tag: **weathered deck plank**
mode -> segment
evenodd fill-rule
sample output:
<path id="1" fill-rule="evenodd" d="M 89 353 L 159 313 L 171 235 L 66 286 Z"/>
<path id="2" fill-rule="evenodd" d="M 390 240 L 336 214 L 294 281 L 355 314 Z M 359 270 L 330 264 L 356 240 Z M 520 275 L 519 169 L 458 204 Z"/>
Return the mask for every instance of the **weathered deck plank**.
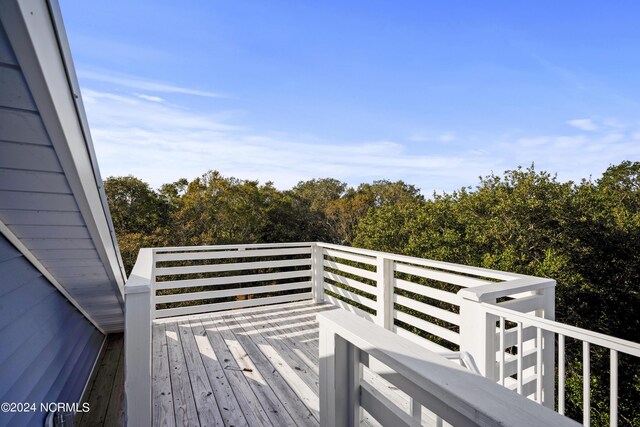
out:
<path id="1" fill-rule="evenodd" d="M 248 423 L 242 411 L 234 393 L 227 379 L 219 359 L 210 342 L 207 337 L 206 332 L 200 321 L 196 320 L 191 320 L 190 324 L 198 350 L 202 356 L 202 361 L 213 391 L 213 393 L 221 413 L 225 426 L 229 427 L 234 426 L 246 426 Z"/>
<path id="2" fill-rule="evenodd" d="M 124 400 L 124 351 L 122 351 L 117 367 L 112 390 L 108 405 L 104 422 L 104 425 L 108 427 L 119 427 L 125 425 Z"/>
<path id="3" fill-rule="evenodd" d="M 313 412 L 311 408 L 307 407 L 294 390 L 290 386 L 287 381 L 272 364 L 248 335 L 230 320 L 225 319 L 229 327 L 233 330 L 236 337 L 249 356 L 256 367 L 262 374 L 267 382 L 297 425 L 319 425 L 318 415 Z"/>
<path id="4" fill-rule="evenodd" d="M 272 425 L 266 413 L 251 387 L 247 379 L 240 370 L 225 342 L 218 330 L 213 320 L 208 320 L 202 319 L 202 324 L 206 331 L 207 336 L 216 352 L 222 362 L 223 371 L 234 392 L 240 407 L 249 425 L 254 426 L 263 425 L 268 426 Z"/>
<path id="5" fill-rule="evenodd" d="M 307 301 L 273 306 L 163 319 L 153 322 L 153 424 L 171 427 L 175 425 L 207 426 L 216 424 L 227 426 L 319 426 L 318 374 L 318 325 L 315 314 L 332 308 Z M 203 413 L 214 410 L 219 411 L 217 419 Z M 362 422 L 366 425 L 376 425 L 367 418 Z"/>
<path id="6" fill-rule="evenodd" d="M 222 427 L 224 423 L 214 396 L 212 388 L 210 383 L 194 338 L 192 330 L 188 321 L 178 322 L 178 330 L 181 336 L 181 340 L 191 384 L 198 415 L 201 425 Z"/>
<path id="7" fill-rule="evenodd" d="M 89 403 L 90 411 L 82 416 L 77 424 L 81 427 L 86 426 L 101 426 L 105 424 L 105 420 L 110 399 L 114 387 L 119 361 L 124 356 L 123 345 L 123 334 L 115 334 L 107 337 L 106 348 L 99 367 L 87 401 Z"/>
<path id="8" fill-rule="evenodd" d="M 155 426 L 166 427 L 175 427 L 175 419 L 172 394 L 172 389 L 170 377 L 167 342 L 164 324 L 153 324 L 153 339 L 152 360 L 153 366 L 152 373 L 153 377 L 152 404 L 152 417 Z"/>
<path id="9" fill-rule="evenodd" d="M 253 341 L 259 346 L 262 351 L 272 362 L 277 369 L 287 378 L 291 385 L 303 398 L 306 402 L 310 399 L 316 399 L 319 381 L 318 376 L 306 368 L 305 362 L 299 357 L 291 352 L 291 350 L 278 339 L 269 338 L 260 332 L 267 326 L 258 329 L 251 323 L 253 316 L 249 314 L 237 317 L 237 319 L 242 320 L 242 326 L 247 333 L 249 333 Z M 311 398 L 311 394 L 315 394 L 316 397 Z"/>
<path id="10" fill-rule="evenodd" d="M 167 323 L 165 326 L 168 352 L 174 411 L 177 426 L 195 426 L 200 424 L 191 386 L 191 382 L 180 340 L 181 339 L 177 323 Z"/>
<path id="11" fill-rule="evenodd" d="M 235 335 L 225 323 L 221 317 L 213 320 L 220 334 L 225 341 L 229 350 L 235 361 L 234 365 L 226 367 L 225 369 L 237 369 L 246 376 L 255 394 L 261 403 L 272 423 L 276 426 L 295 426 L 294 422 L 278 398 L 252 361 L 250 356 L 240 344 Z"/>
<path id="12" fill-rule="evenodd" d="M 104 347 L 100 355 L 82 400 L 83 403 L 89 403 L 90 412 L 77 412 L 74 422 L 76 426 L 124 426 L 124 345 L 123 334 L 110 334 L 105 339 Z"/>

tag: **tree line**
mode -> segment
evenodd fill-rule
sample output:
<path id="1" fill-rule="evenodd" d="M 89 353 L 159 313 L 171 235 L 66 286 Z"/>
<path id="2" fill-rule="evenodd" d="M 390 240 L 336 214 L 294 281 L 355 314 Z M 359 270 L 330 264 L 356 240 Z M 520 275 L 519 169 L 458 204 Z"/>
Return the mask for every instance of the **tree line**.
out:
<path id="1" fill-rule="evenodd" d="M 273 184 L 227 177 L 211 171 L 191 181 L 182 179 L 154 190 L 145 182 L 132 176 L 108 178 L 104 183 L 115 228 L 126 269 L 130 272 L 140 247 L 303 241 L 322 241 L 556 279 L 556 319 L 560 321 L 640 343 L 640 162 L 626 161 L 609 167 L 600 178 L 563 182 L 550 173 L 538 171 L 532 166 L 481 177 L 475 186 L 425 198 L 416 187 L 401 181 L 378 181 L 353 187 L 333 178 L 306 180 L 287 190 L 278 190 Z M 640 365 L 621 357 L 620 391 L 629 397 L 620 401 L 621 425 L 640 425 Z M 592 390 L 596 403 L 592 408 L 593 425 L 605 425 L 608 420 L 608 353 L 593 351 Z M 568 348 L 567 412 L 578 419 L 581 413 L 581 358 L 578 349 Z"/>

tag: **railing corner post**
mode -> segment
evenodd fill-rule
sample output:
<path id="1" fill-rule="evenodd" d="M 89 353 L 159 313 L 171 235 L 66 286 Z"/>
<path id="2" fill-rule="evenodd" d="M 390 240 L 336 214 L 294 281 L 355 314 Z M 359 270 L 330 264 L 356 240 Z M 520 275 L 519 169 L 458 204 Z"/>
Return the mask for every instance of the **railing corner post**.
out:
<path id="1" fill-rule="evenodd" d="M 394 297 L 393 285 L 394 271 L 393 260 L 382 256 L 378 256 L 376 264 L 377 281 L 376 286 L 376 294 L 377 298 L 376 307 L 376 323 L 388 330 L 393 330 L 393 317 L 394 306 L 393 295 Z"/>
<path id="2" fill-rule="evenodd" d="M 149 249 L 141 249 L 136 264 L 125 287 L 125 341 L 124 345 L 125 357 L 125 425 L 132 426 L 151 426 L 152 422 L 152 372 L 152 323 L 153 319 L 152 300 L 153 281 L 152 274 L 153 252 Z"/>
<path id="3" fill-rule="evenodd" d="M 312 283 L 313 299 L 315 303 L 322 303 L 324 300 L 324 261 L 323 248 L 316 243 L 311 245 L 311 279 Z"/>
<path id="4" fill-rule="evenodd" d="M 465 293 L 466 289 L 462 289 L 457 293 L 460 297 L 460 351 L 469 353 L 473 358 L 481 374 L 487 378 L 492 380 L 496 380 L 495 352 L 496 347 L 495 343 L 496 331 L 496 317 L 486 312 L 483 308 L 481 302 L 471 297 L 474 294 Z"/>

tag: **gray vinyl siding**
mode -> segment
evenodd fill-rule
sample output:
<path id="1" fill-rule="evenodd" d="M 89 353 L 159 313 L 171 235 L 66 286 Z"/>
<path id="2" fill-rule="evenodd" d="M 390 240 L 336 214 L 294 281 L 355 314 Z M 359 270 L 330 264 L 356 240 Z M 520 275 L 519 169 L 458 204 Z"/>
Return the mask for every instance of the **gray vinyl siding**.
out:
<path id="1" fill-rule="evenodd" d="M 0 234 L 0 402 L 32 402 L 38 405 L 42 402 L 78 402 L 94 362 L 98 356 L 104 337 L 44 276 L 9 242 Z M 0 426 L 10 425 L 23 426 L 41 426 L 47 413 L 39 412 L 20 414 L 0 413 Z"/>
<path id="2" fill-rule="evenodd" d="M 108 262 L 101 258 L 80 210 L 27 82 L 4 28 L 0 22 L 0 220 L 40 262 L 66 291 L 83 309 L 99 327 L 107 333 L 121 331 L 124 325 L 123 303 L 112 277 L 107 272 Z"/>

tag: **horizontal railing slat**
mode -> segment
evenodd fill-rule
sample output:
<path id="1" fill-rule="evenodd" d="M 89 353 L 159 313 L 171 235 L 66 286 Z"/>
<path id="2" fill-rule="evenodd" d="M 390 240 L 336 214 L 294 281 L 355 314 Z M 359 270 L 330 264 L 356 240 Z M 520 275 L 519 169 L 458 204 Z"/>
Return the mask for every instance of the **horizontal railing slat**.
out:
<path id="1" fill-rule="evenodd" d="M 323 265 L 326 267 L 352 274 L 372 280 L 377 280 L 376 272 L 374 272 L 336 262 L 327 260 L 324 260 Z"/>
<path id="2" fill-rule="evenodd" d="M 375 321 L 375 315 L 367 312 L 351 304 L 345 302 L 326 293 L 324 296 L 325 301 L 329 302 L 334 305 L 351 312 L 367 320 L 371 321 Z"/>
<path id="3" fill-rule="evenodd" d="M 376 290 L 375 286 L 368 285 L 350 278 L 347 278 L 341 275 L 331 272 L 325 270 L 323 274 L 326 279 L 329 279 L 344 285 L 349 286 L 364 292 L 371 294 L 375 294 Z"/>
<path id="4" fill-rule="evenodd" d="M 410 427 L 416 425 L 416 420 L 414 419 L 400 407 L 395 404 L 373 385 L 364 380 L 360 380 L 360 406 L 372 416 L 377 421 L 384 426 Z"/>
<path id="5" fill-rule="evenodd" d="M 450 352 L 450 350 L 433 342 L 411 332 L 395 324 L 393 331 L 398 335 L 405 338 L 434 352 Z"/>
<path id="6" fill-rule="evenodd" d="M 460 325 L 460 315 L 449 311 L 445 310 L 396 294 L 394 294 L 394 303 L 396 303 L 418 311 L 422 313 L 445 321 L 455 325 Z"/>
<path id="7" fill-rule="evenodd" d="M 423 330 L 429 333 L 444 339 L 455 344 L 460 344 L 460 335 L 455 332 L 411 315 L 394 309 L 394 317 L 398 320 Z"/>
<path id="8" fill-rule="evenodd" d="M 515 273 L 488 269 L 484 268 L 458 264 L 415 257 L 366 249 L 348 247 L 359 254 L 375 257 L 382 257 L 396 261 L 401 263 L 412 264 L 449 271 L 506 281 L 527 277 L 523 275 Z M 331 248 L 340 250 L 344 250 L 344 246 L 329 243 L 317 242 L 318 246 L 324 248 Z"/>
<path id="9" fill-rule="evenodd" d="M 537 377 L 535 374 L 523 378 L 522 389 L 522 396 L 529 396 L 536 392 L 536 387 Z M 506 377 L 505 380 L 505 387 L 510 390 L 516 392 L 517 390 L 517 380 L 510 377 Z"/>
<path id="10" fill-rule="evenodd" d="M 368 308 L 375 309 L 377 304 L 372 300 L 363 296 L 358 295 L 354 293 L 333 285 L 327 282 L 324 282 L 324 289 L 332 292 L 350 300 L 358 303 L 368 307 Z"/>
<path id="11" fill-rule="evenodd" d="M 500 307 L 510 309 L 519 312 L 524 313 L 528 313 L 543 308 L 543 295 L 533 295 L 525 297 L 502 302 L 498 304 Z"/>
<path id="12" fill-rule="evenodd" d="M 224 250 L 243 249 L 241 250 L 252 249 L 283 248 L 286 247 L 309 247 L 313 245 L 313 243 L 307 242 L 293 242 L 289 243 L 262 243 L 240 244 L 212 245 L 190 246 L 162 247 L 153 249 L 154 253 L 157 254 L 172 252 L 194 252 L 201 251 Z"/>
<path id="13" fill-rule="evenodd" d="M 305 258 L 303 259 L 282 260 L 236 263 L 214 264 L 206 265 L 156 268 L 156 276 L 176 275 L 185 274 L 203 273 L 220 272 L 274 268 L 311 265 L 311 258 Z"/>
<path id="14" fill-rule="evenodd" d="M 174 308 L 166 309 L 159 309 L 155 311 L 155 317 L 157 318 L 178 316 L 211 312 L 264 305 L 297 301 L 312 299 L 312 292 L 307 292 L 280 296 L 259 298 L 248 300 L 235 301 L 219 303 L 198 305 Z"/>
<path id="15" fill-rule="evenodd" d="M 283 256 L 288 255 L 311 254 L 311 247 L 295 247 L 293 248 L 269 249 L 239 250 L 226 250 L 222 251 L 167 253 L 160 253 L 156 255 L 156 262 L 170 261 L 193 260 L 218 259 L 245 258 L 260 257 Z"/>
<path id="16" fill-rule="evenodd" d="M 514 327 L 505 331 L 505 348 L 517 345 L 517 328 Z M 523 342 L 527 342 L 536 338 L 536 331 L 534 327 L 523 327 Z M 499 331 L 496 335 L 496 342 L 499 342 Z"/>
<path id="17" fill-rule="evenodd" d="M 456 294 L 431 287 L 427 285 L 416 284 L 402 279 L 394 279 L 394 286 L 400 289 L 427 297 L 459 306 L 462 299 Z"/>
<path id="18" fill-rule="evenodd" d="M 155 300 L 155 304 L 166 303 L 170 303 L 201 300 L 208 299 L 222 298 L 234 296 L 257 294 L 309 288 L 313 285 L 310 280 L 305 282 L 298 282 L 282 284 L 258 286 L 242 288 L 238 288 L 210 291 L 185 293 L 157 296 Z"/>
<path id="19" fill-rule="evenodd" d="M 490 284 L 493 282 L 475 278 L 426 268 L 399 263 L 395 263 L 395 270 L 399 272 L 434 280 L 459 286 L 466 287 L 472 287 Z"/>
<path id="20" fill-rule="evenodd" d="M 522 365 L 523 370 L 530 368 L 536 365 L 537 353 L 537 348 L 532 348 L 523 352 L 523 356 Z M 517 373 L 517 356 L 505 355 L 505 361 L 504 372 L 505 378 L 509 377 Z"/>
<path id="21" fill-rule="evenodd" d="M 216 286 L 241 283 L 246 283 L 264 281 L 272 281 L 292 278 L 307 277 L 311 277 L 311 270 L 296 270 L 283 272 L 242 275 L 224 277 L 210 278 L 168 281 L 160 282 L 156 282 L 156 289 L 158 290 L 208 286 Z"/>
<path id="22" fill-rule="evenodd" d="M 326 255 L 332 257 L 339 258 L 361 263 L 372 265 L 376 265 L 376 258 L 369 257 L 365 256 L 352 252 L 347 252 L 342 250 L 324 249 L 323 252 Z"/>

